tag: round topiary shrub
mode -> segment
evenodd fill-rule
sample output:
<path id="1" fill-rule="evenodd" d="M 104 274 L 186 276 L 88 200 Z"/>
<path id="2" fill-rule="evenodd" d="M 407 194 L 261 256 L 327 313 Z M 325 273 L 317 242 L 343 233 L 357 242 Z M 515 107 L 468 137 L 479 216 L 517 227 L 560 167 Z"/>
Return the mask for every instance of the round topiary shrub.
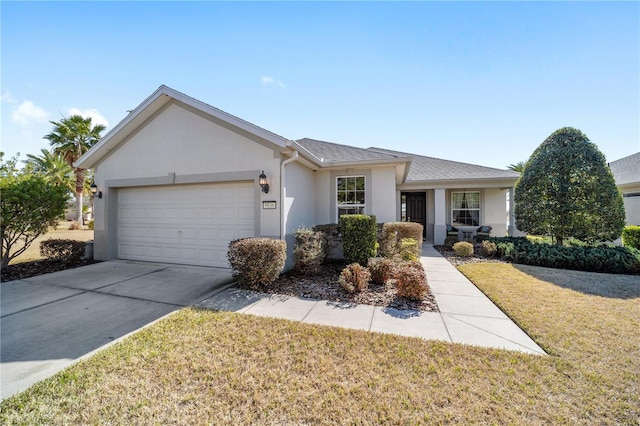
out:
<path id="1" fill-rule="evenodd" d="M 229 262 L 233 270 L 234 277 L 242 284 L 252 287 L 257 287 L 269 284 L 275 281 L 283 270 L 285 265 L 286 257 L 286 244 L 284 241 L 267 238 L 246 238 L 232 241 L 229 245 L 228 256 Z"/>
<path id="2" fill-rule="evenodd" d="M 497 253 L 497 245 L 493 242 L 485 240 L 483 241 L 482 242 L 482 252 L 485 257 L 495 257 Z"/>
<path id="3" fill-rule="evenodd" d="M 456 255 L 463 257 L 469 257 L 473 255 L 474 253 L 474 249 L 473 244 L 470 243 L 465 241 L 460 241 L 462 242 L 458 242 L 453 245 L 453 250 L 455 251 Z"/>
<path id="4" fill-rule="evenodd" d="M 301 228 L 294 232 L 295 241 L 294 254 L 295 263 L 294 268 L 297 272 L 306 275 L 318 274 L 321 270 L 322 266 L 328 255 L 328 242 L 323 232 L 315 231 L 310 228 Z"/>

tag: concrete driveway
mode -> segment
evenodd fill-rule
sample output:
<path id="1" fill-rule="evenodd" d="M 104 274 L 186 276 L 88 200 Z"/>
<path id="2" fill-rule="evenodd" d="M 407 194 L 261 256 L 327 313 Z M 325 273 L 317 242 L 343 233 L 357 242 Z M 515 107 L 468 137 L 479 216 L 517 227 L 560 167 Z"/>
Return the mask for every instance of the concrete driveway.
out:
<path id="1" fill-rule="evenodd" d="M 1 330 L 0 367 L 0 397 L 4 399 L 61 370 L 80 359 L 124 336 L 176 310 L 199 302 L 213 295 L 232 281 L 231 271 L 226 269 L 121 261 L 109 261 L 78 268 L 21 280 L 2 283 L 0 287 L 0 326 Z"/>

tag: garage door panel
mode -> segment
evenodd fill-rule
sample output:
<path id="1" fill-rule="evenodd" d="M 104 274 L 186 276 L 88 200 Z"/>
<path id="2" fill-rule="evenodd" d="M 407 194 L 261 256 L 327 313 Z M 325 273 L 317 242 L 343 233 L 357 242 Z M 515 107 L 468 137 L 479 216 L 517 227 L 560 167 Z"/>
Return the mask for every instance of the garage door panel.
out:
<path id="1" fill-rule="evenodd" d="M 125 259 L 224 267 L 228 267 L 227 253 L 229 241 L 236 239 L 255 236 L 255 190 L 253 182 L 240 183 L 210 184 L 197 185 L 121 189 L 118 193 L 118 249 L 119 257 Z"/>

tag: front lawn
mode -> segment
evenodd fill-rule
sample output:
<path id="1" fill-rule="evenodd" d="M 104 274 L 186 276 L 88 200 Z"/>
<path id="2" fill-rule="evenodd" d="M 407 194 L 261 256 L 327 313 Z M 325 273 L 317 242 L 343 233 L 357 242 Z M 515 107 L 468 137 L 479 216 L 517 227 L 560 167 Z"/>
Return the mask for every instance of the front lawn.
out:
<path id="1" fill-rule="evenodd" d="M 577 291 L 560 276 L 537 278 L 542 272 L 509 264 L 489 263 L 464 265 L 460 268 L 550 354 L 546 357 L 328 327 L 316 326 L 239 314 L 186 309 L 142 331 L 128 339 L 0 404 L 0 424 L 39 424 L 350 424 L 484 423 L 507 424 L 636 424 L 640 416 L 640 291 L 632 290 L 605 295 Z"/>

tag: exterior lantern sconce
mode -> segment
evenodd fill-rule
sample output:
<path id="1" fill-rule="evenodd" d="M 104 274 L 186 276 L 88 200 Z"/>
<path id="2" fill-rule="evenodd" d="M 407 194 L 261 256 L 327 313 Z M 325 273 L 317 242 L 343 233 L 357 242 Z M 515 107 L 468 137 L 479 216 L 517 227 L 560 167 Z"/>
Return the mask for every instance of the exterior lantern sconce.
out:
<path id="1" fill-rule="evenodd" d="M 93 180 L 90 186 L 90 191 L 93 197 L 97 197 L 96 196 L 100 199 L 103 197 L 102 191 L 98 191 L 98 188 Z"/>
<path id="2" fill-rule="evenodd" d="M 262 192 L 266 193 L 265 194 L 269 192 L 269 185 L 267 182 L 267 178 L 265 174 L 264 173 L 264 169 L 261 174 L 259 176 L 259 184 L 261 188 Z"/>

